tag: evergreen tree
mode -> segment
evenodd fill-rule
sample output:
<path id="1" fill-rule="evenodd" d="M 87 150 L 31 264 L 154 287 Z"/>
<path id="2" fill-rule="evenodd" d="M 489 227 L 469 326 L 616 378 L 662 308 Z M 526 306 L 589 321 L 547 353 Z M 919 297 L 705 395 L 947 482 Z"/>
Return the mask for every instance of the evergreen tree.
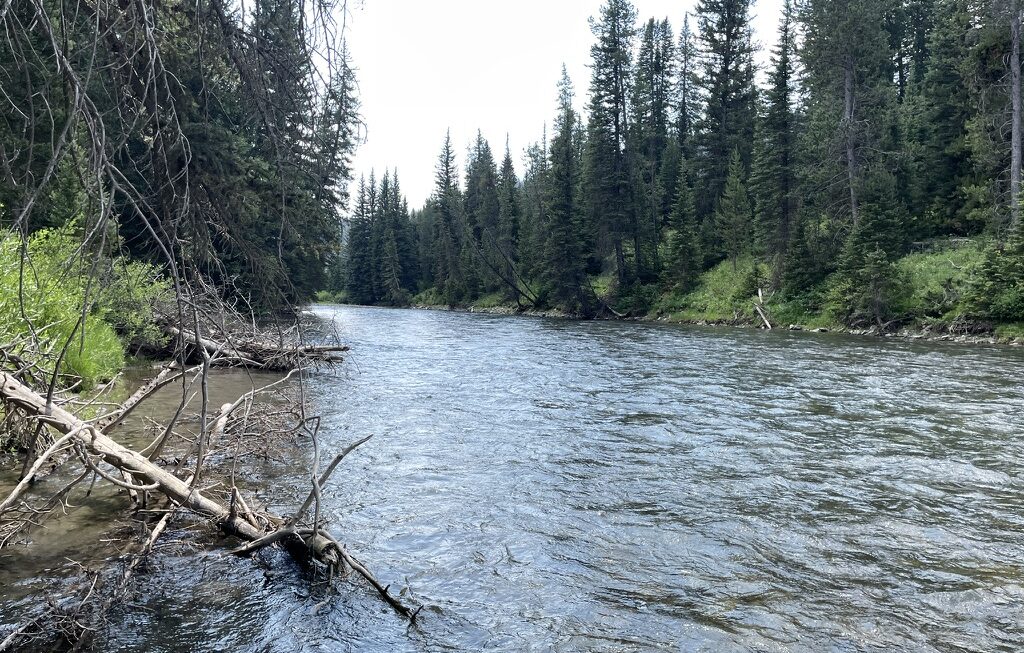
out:
<path id="1" fill-rule="evenodd" d="M 550 151 L 550 172 L 545 198 L 547 220 L 544 276 L 551 289 L 551 300 L 573 314 L 588 311 L 588 301 L 583 289 L 586 277 L 579 227 L 580 209 L 578 197 L 581 166 L 576 125 L 577 117 L 572 105 L 573 93 L 571 81 L 563 65 L 562 77 L 559 86 L 559 112 L 555 122 L 555 134 Z"/>
<path id="2" fill-rule="evenodd" d="M 629 149 L 633 180 L 633 220 L 632 231 L 637 279 L 644 281 L 652 279 L 658 270 L 658 245 L 663 224 L 666 220 L 662 171 L 669 134 L 674 46 L 671 28 L 667 20 L 658 22 L 651 18 L 642 33 L 633 86 Z"/>
<path id="3" fill-rule="evenodd" d="M 502 286 L 498 273 L 504 265 L 499 248 L 499 232 L 500 204 L 497 183 L 497 171 L 491 148 L 479 131 L 470 151 L 466 167 L 466 187 L 463 203 L 464 214 L 468 229 L 467 238 L 472 246 L 472 251 L 477 258 L 474 262 L 474 277 L 480 277 L 484 290 L 490 291 Z"/>
<path id="4" fill-rule="evenodd" d="M 795 215 L 797 190 L 796 169 L 796 117 L 793 105 L 794 62 L 793 57 L 795 46 L 792 2 L 785 0 L 779 34 L 779 40 L 773 55 L 764 115 L 760 121 L 754 151 L 755 158 L 752 183 L 755 197 L 758 250 L 771 264 L 773 272 L 772 284 L 777 287 L 781 278 Z"/>
<path id="5" fill-rule="evenodd" d="M 814 190 L 807 196 L 806 207 L 811 212 L 819 212 L 830 221 L 829 228 L 840 233 L 856 230 L 860 223 L 863 185 L 873 169 L 884 166 L 887 152 L 893 152 L 895 143 L 885 140 L 892 135 L 896 94 L 891 75 L 891 55 L 885 25 L 887 2 L 883 0 L 865 0 L 853 4 L 840 0 L 808 0 L 801 16 L 806 36 L 801 55 L 808 94 L 808 126 L 802 149 L 806 156 L 804 187 Z M 895 204 L 899 199 L 894 195 L 884 201 Z"/>
<path id="6" fill-rule="evenodd" d="M 944 0 L 937 5 L 936 25 L 929 38 L 927 66 L 921 88 L 923 98 L 919 176 L 927 210 L 931 216 L 930 224 L 921 235 L 927 237 L 939 232 L 965 235 L 977 232 L 985 222 L 973 219 L 965 202 L 967 189 L 975 184 L 975 168 L 971 159 L 969 124 L 975 111 L 971 96 L 971 84 L 967 73 L 972 33 L 972 20 L 968 0 Z"/>
<path id="7" fill-rule="evenodd" d="M 738 151 L 734 150 L 730 162 L 724 190 L 716 211 L 715 220 L 721 232 L 727 255 L 732 262 L 733 270 L 737 269 L 738 258 L 748 250 L 750 238 L 751 209 L 747 191 L 743 179 L 743 165 Z"/>
<path id="8" fill-rule="evenodd" d="M 627 154 L 628 116 L 628 101 L 632 72 L 632 57 L 635 32 L 636 11 L 628 0 L 607 0 L 601 9 L 599 18 L 591 21 L 591 28 L 597 42 L 591 47 L 591 79 L 587 136 L 587 152 L 584 183 L 588 202 L 588 216 L 593 232 L 599 234 L 602 241 L 609 244 L 615 259 L 615 269 L 620 286 L 626 284 L 629 276 L 625 257 L 624 240 L 629 235 L 633 211 Z"/>
<path id="9" fill-rule="evenodd" d="M 698 80 L 705 105 L 699 135 L 699 144 L 704 157 L 702 164 L 702 184 L 706 190 L 698 199 L 698 215 L 709 216 L 714 212 L 718 198 L 722 196 L 732 153 L 738 151 L 743 167 L 742 180 L 745 184 L 751 161 L 751 150 L 756 115 L 754 77 L 753 46 L 749 13 L 751 0 L 700 0 L 696 11 L 703 71 Z"/>
<path id="10" fill-rule="evenodd" d="M 703 260 L 700 250 L 700 242 L 697 225 L 696 203 L 694 195 L 693 178 L 689 163 L 684 160 L 681 166 L 676 195 L 676 202 L 672 216 L 674 231 L 670 240 L 671 261 L 669 269 L 671 282 L 682 292 L 689 292 L 695 288 L 702 269 Z"/>
<path id="11" fill-rule="evenodd" d="M 467 292 L 464 267 L 468 257 L 468 252 L 463 252 L 463 235 L 461 212 L 461 199 L 454 153 L 449 132 L 446 136 L 443 147 L 438 159 L 435 178 L 435 190 L 433 198 L 436 220 L 433 237 L 435 252 L 434 286 L 439 289 L 445 300 L 451 304 L 455 304 L 464 299 Z"/>
<path id="12" fill-rule="evenodd" d="M 349 301 L 359 304 L 369 304 L 375 301 L 373 286 L 373 267 L 374 263 L 371 250 L 370 213 L 366 180 L 361 177 L 349 232 L 347 266 L 347 281 L 346 288 Z"/>

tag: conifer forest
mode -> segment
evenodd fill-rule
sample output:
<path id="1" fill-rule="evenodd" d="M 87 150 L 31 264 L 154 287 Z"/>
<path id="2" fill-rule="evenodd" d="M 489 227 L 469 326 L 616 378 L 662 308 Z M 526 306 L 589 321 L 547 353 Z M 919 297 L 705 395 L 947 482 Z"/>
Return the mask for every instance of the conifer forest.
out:
<path id="1" fill-rule="evenodd" d="M 756 65 L 750 0 L 700 0 L 691 14 L 641 21 L 628 0 L 608 0 L 591 20 L 590 80 L 563 79 L 550 93 L 555 101 L 548 128 L 524 154 L 525 170 L 519 179 L 514 165 L 521 153 L 497 149 L 479 135 L 462 157 L 460 145 L 441 138 L 433 196 L 421 209 L 404 205 L 397 172 L 372 173 L 354 185 L 345 248 L 332 265 L 327 289 L 337 297 L 363 304 L 482 306 L 506 304 L 526 309 L 557 309 L 578 316 L 657 315 L 714 321 L 761 320 L 751 308 L 761 289 L 764 309 L 786 321 L 883 328 L 907 325 L 973 330 L 1024 320 L 1020 203 L 1021 115 L 1019 12 L 1013 2 L 953 0 L 792 1 L 785 4 L 767 66 Z M 574 99 L 582 85 L 584 110 Z"/>

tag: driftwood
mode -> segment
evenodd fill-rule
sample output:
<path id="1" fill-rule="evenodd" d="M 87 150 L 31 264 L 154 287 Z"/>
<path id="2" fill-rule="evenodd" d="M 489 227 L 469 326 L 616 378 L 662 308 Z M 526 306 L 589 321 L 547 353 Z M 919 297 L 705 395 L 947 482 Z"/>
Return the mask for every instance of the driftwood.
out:
<path id="1" fill-rule="evenodd" d="M 764 308 L 764 299 L 762 290 L 759 287 L 758 292 L 758 300 L 754 302 L 754 308 L 759 317 L 762 319 L 767 330 L 772 330 L 773 327 L 767 316 L 767 314 Z"/>
<path id="2" fill-rule="evenodd" d="M 167 497 L 171 504 L 209 519 L 223 531 L 253 543 L 233 552 L 246 555 L 276 542 L 284 544 L 291 550 L 298 550 L 329 567 L 332 573 L 347 564 L 366 579 L 399 613 L 411 619 L 417 614 L 402 604 L 333 538 L 315 523 L 312 529 L 299 529 L 297 524 L 312 503 L 313 492 L 291 520 L 267 514 L 267 521 L 278 526 L 269 532 L 260 527 L 238 492 L 233 492 L 230 508 L 203 494 L 195 485 L 193 477 L 183 480 L 140 453 L 123 446 L 109 437 L 98 424 L 117 425 L 124 416 L 169 377 L 174 377 L 176 373 L 162 374 L 143 388 L 146 392 L 137 392 L 117 411 L 92 425 L 59 406 L 55 405 L 8 372 L 0 372 L 0 398 L 8 409 L 17 409 L 29 418 L 58 432 L 61 436 L 35 463 L 10 496 L 0 502 L 0 507 L 6 508 L 16 503 L 46 459 L 64 446 L 75 445 L 122 473 L 125 480 L 115 478 L 90 460 L 89 470 L 123 488 L 140 492 L 155 491 Z M 211 440 L 224 430 L 228 417 L 252 391 L 232 404 L 223 405 L 211 428 Z M 344 456 L 370 438 L 365 438 L 347 448 L 333 459 L 325 473 L 314 480 L 314 491 L 317 497 L 321 487 Z"/>
<path id="3" fill-rule="evenodd" d="M 284 371 L 321 364 L 332 364 L 342 362 L 341 354 L 349 350 L 348 346 L 317 346 L 298 344 L 276 344 L 264 339 L 237 340 L 232 342 L 215 340 L 207 336 L 201 335 L 197 337 L 195 332 L 173 326 L 165 326 L 166 332 L 174 338 L 179 339 L 188 346 L 201 348 L 210 359 L 211 365 L 226 366 L 239 366 L 268 371 Z"/>

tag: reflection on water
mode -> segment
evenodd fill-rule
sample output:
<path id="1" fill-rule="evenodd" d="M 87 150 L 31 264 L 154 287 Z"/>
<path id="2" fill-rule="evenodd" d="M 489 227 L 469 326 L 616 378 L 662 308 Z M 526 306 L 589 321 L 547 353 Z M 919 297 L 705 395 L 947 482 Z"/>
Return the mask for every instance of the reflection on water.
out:
<path id="1" fill-rule="evenodd" d="M 495 650 L 520 651 L 1016 651 L 1024 648 L 1024 432 L 1024 356 L 1020 350 L 781 333 L 620 323 L 586 323 L 420 311 L 327 307 L 316 312 L 334 321 L 353 352 L 340 373 L 314 376 L 310 390 L 324 416 L 322 437 L 330 451 L 371 432 L 376 437 L 345 461 L 328 500 L 336 530 L 385 580 L 428 606 L 416 627 L 407 627 L 367 587 L 355 581 L 330 598 L 311 587 L 281 554 L 269 553 L 261 563 L 169 546 L 155 561 L 135 603 L 117 614 L 105 649 L 125 651 L 374 651 Z M 265 499 L 287 507 L 301 495 L 302 466 L 266 468 Z"/>

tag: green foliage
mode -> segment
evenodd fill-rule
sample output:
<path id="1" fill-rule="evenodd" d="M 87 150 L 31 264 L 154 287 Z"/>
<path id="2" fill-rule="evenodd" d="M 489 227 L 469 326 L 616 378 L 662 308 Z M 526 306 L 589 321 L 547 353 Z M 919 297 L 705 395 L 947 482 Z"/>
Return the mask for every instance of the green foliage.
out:
<path id="1" fill-rule="evenodd" d="M 750 238 L 751 208 L 746 188 L 742 179 L 743 171 L 739 151 L 734 150 L 730 159 L 727 176 L 722 196 L 719 202 L 715 218 L 716 223 L 721 231 L 726 250 L 735 270 L 738 258 L 748 250 Z"/>
<path id="2" fill-rule="evenodd" d="M 162 307 L 166 308 L 172 302 L 173 292 L 171 281 L 165 277 L 157 266 L 148 263 L 117 258 L 111 262 L 109 274 L 101 278 L 95 310 L 96 315 L 112 326 L 130 351 L 163 346 L 168 338 L 156 323 L 157 310 Z"/>
<path id="3" fill-rule="evenodd" d="M 669 314 L 691 320 L 754 320 L 751 303 L 760 288 L 774 321 L 827 326 L 1021 322 L 1024 300 L 1019 239 L 1002 246 L 935 247 L 944 237 L 1001 238 L 1007 227 L 1009 151 L 1007 78 L 1010 45 L 1004 9 L 964 0 L 786 1 L 765 86 L 756 88 L 749 0 L 699 0 L 692 24 L 685 19 L 676 45 L 668 21 L 653 19 L 639 25 L 629 0 L 605 0 L 592 22 L 591 81 L 585 118 L 575 113 L 568 77 L 563 78 L 554 128 L 527 149 L 523 179 L 517 179 L 507 151 L 499 173 L 487 142 L 478 135 L 460 180 L 449 138 L 439 158 L 434 197 L 412 217 L 411 246 L 402 247 L 401 230 L 394 221 L 395 248 L 387 232 L 353 221 L 347 263 L 349 297 L 354 301 L 393 302 L 398 286 L 416 302 L 455 305 L 517 301 L 584 314 L 596 313 L 595 293 L 620 312 Z"/>
<path id="4" fill-rule="evenodd" d="M 667 295 L 654 307 L 657 312 L 671 315 L 677 319 L 715 322 L 742 319 L 749 319 L 753 317 L 753 301 L 757 291 L 750 280 L 765 276 L 764 267 L 758 273 L 753 257 L 746 255 L 737 258 L 734 265 L 734 261 L 723 261 L 701 276 L 697 289 L 685 295 Z"/>
<path id="5" fill-rule="evenodd" d="M 954 317 L 965 312 L 965 294 L 980 278 L 981 268 L 984 261 L 984 248 L 982 243 L 973 241 L 965 246 L 954 248 L 940 248 L 936 251 L 910 254 L 898 260 L 895 265 L 897 277 L 905 282 L 904 289 L 899 295 L 894 312 L 917 319 Z"/>
<path id="6" fill-rule="evenodd" d="M 87 285 L 88 262 L 78 249 L 72 226 L 57 229 L 44 229 L 33 234 L 23 248 L 21 239 L 8 231 L 0 241 L 0 343 L 22 350 L 45 369 L 51 369 L 66 347 L 59 369 L 62 374 L 78 378 L 83 389 L 116 374 L 124 364 L 124 351 L 112 325 L 102 318 L 113 308 L 103 304 L 103 296 Z M 33 334 L 37 344 L 26 347 Z M 83 320 L 83 305 L 90 308 Z M 92 290 L 91 300 L 87 302 L 87 290 Z"/>
<path id="7" fill-rule="evenodd" d="M 968 299 L 970 310 L 980 318 L 1000 322 L 1024 322 L 1024 234 L 1021 228 L 1017 232 L 1006 244 L 995 243 L 986 250 L 981 266 L 981 273 L 971 288 Z"/>
<path id="8" fill-rule="evenodd" d="M 877 248 L 857 256 L 830 280 L 826 305 L 827 312 L 841 323 L 852 326 L 883 326 L 896 317 L 895 306 L 898 302 L 898 294 L 906 287 L 900 273 L 883 250 Z"/>

